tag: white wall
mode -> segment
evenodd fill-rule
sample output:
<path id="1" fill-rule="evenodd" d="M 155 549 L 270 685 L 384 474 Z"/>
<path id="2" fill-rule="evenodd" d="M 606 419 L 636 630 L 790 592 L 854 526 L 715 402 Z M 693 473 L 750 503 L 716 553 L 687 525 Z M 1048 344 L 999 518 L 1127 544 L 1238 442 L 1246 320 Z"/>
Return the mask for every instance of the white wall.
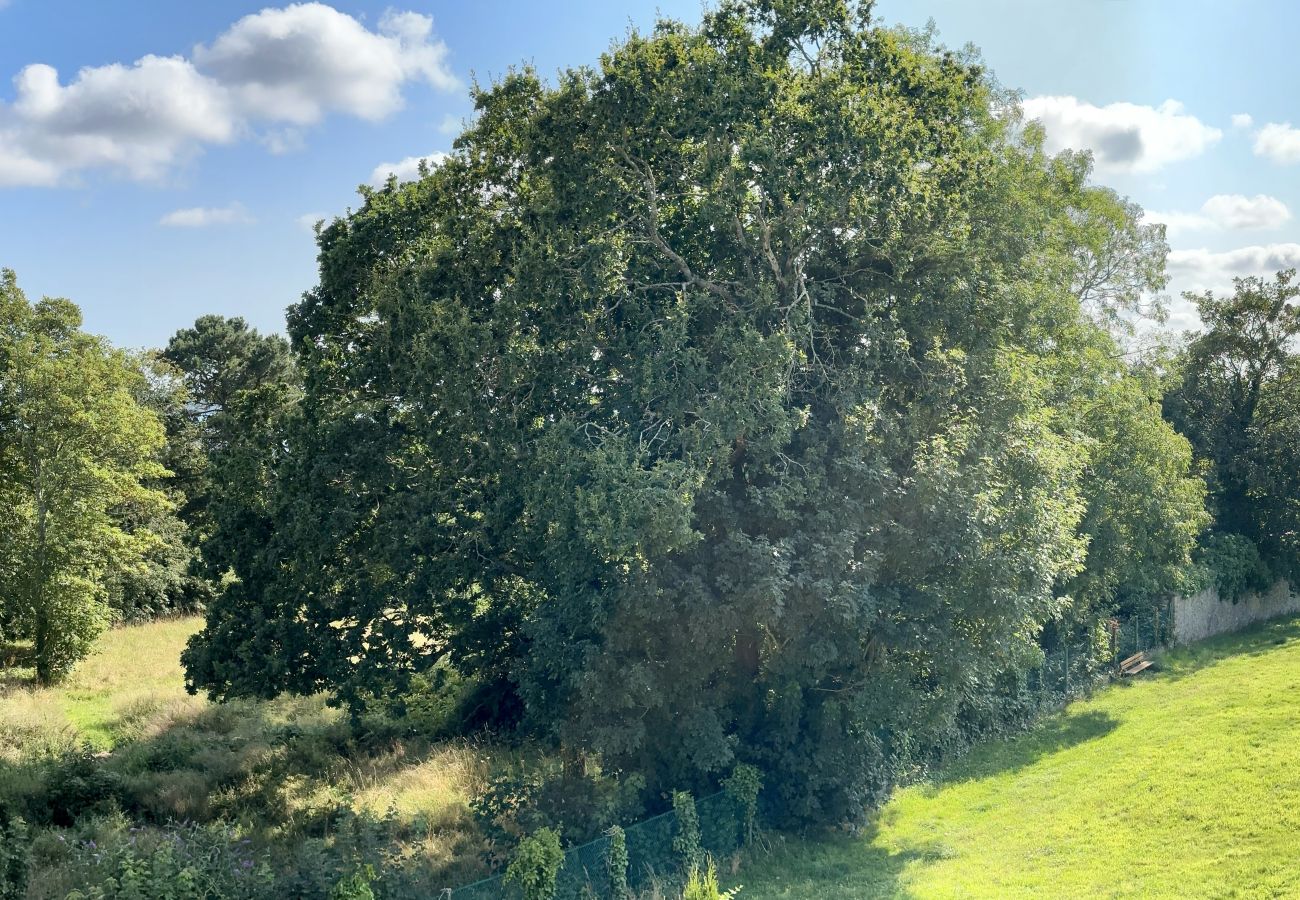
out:
<path id="1" fill-rule="evenodd" d="M 1239 598 L 1237 603 L 1221 600 L 1213 587 L 1187 598 L 1174 597 L 1174 643 L 1184 644 L 1218 634 L 1240 630 L 1251 623 L 1283 615 L 1300 613 L 1300 595 L 1293 593 L 1287 581 L 1279 580 L 1271 589 L 1261 594 L 1249 593 Z"/>

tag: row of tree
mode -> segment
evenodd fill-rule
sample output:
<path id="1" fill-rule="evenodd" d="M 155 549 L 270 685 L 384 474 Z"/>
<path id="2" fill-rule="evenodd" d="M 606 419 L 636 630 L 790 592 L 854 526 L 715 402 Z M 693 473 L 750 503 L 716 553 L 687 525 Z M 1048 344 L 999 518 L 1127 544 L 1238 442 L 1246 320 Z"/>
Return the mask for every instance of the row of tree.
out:
<path id="1" fill-rule="evenodd" d="M 362 190 L 363 206 L 320 231 L 320 284 L 289 311 L 289 345 L 230 320 L 204 317 L 154 357 L 131 357 L 81 333 L 69 303 L 27 304 L 7 275 L 0 343 L 0 513 L 15 524 L 0 547 L 0 632 L 47 647 L 52 619 L 77 636 L 38 669 L 44 679 L 64 670 L 108 617 L 115 585 L 131 580 L 137 594 L 213 591 L 205 626 L 184 653 L 190 687 L 220 698 L 325 690 L 353 708 L 401 694 L 430 671 L 452 669 L 478 684 L 476 721 L 518 730 L 558 746 L 570 773 L 638 774 L 651 797 L 671 788 L 705 789 L 740 761 L 763 769 L 773 811 L 788 821 L 852 821 L 886 794 L 900 765 L 951 738 L 956 724 L 1058 641 L 1104 640 L 1104 620 L 1218 579 L 1229 593 L 1296 571 L 1300 399 L 1294 275 L 1240 282 L 1233 298 L 1198 297 L 1204 329 L 1174 354 L 1134 352 L 1133 330 L 1164 287 L 1164 233 L 1111 191 L 1090 184 L 1087 155 L 1045 153 L 1042 136 L 978 62 L 872 21 L 868 5 L 730 0 L 694 29 L 667 21 L 612 48 L 597 69 L 568 71 L 552 86 L 525 69 L 476 94 L 478 117 L 447 161 L 415 182 Z"/>
<path id="2" fill-rule="evenodd" d="M 80 310 L 68 300 L 47 298 L 32 304 L 19 288 L 12 270 L 0 271 L 0 641 L 26 643 L 37 681 L 48 684 L 67 673 L 111 622 L 203 609 L 232 570 L 204 565 L 201 550 L 212 533 L 212 503 L 239 486 L 222 481 L 221 452 L 232 426 L 222 412 L 231 395 L 268 379 L 284 380 L 291 370 L 285 341 L 259 335 L 240 321 L 207 316 L 175 336 L 165 351 L 131 353 L 111 347 L 103 338 L 82 331 Z"/>

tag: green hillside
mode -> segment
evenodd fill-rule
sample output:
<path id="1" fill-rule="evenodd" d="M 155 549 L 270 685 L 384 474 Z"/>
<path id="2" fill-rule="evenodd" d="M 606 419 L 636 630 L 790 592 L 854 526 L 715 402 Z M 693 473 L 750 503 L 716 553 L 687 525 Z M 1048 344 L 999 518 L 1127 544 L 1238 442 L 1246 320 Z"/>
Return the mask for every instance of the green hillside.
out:
<path id="1" fill-rule="evenodd" d="M 905 789 L 883 810 L 873 831 L 859 838 L 787 844 L 741 874 L 746 900 L 878 897 L 1267 897 L 1300 895 L 1300 857 L 1295 850 L 1300 814 L 1300 623 L 1284 621 L 1168 655 L 1158 675 L 1116 685 L 1054 717 L 1030 735 L 980 748 L 938 782 Z"/>

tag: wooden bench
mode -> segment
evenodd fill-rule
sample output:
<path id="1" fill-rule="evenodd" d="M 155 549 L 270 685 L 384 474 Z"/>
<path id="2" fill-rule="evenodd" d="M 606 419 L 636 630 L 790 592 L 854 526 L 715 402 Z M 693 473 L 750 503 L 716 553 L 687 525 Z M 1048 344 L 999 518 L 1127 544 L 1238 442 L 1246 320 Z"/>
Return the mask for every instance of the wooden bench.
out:
<path id="1" fill-rule="evenodd" d="M 1148 658 L 1145 651 L 1139 651 L 1139 652 L 1121 661 L 1119 665 L 1119 671 L 1122 676 L 1133 676 L 1152 666 L 1154 661 Z"/>

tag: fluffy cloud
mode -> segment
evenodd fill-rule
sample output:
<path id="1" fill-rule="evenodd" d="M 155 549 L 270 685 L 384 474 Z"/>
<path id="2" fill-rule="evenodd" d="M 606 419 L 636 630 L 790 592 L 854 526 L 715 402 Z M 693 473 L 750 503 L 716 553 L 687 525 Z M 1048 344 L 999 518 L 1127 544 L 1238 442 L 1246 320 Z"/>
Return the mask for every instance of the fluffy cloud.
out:
<path id="1" fill-rule="evenodd" d="M 439 165 L 447 158 L 447 154 L 440 152 L 436 152 L 428 156 L 421 157 L 411 156 L 394 163 L 381 163 L 372 172 L 368 183 L 375 187 L 380 187 L 386 182 L 390 174 L 396 177 L 399 182 L 413 181 L 419 178 L 419 166 L 422 161 L 431 169 Z"/>
<path id="2" fill-rule="evenodd" d="M 1164 223 L 1171 233 L 1212 230 L 1243 230 L 1276 228 L 1291 220 L 1291 212 L 1284 202 L 1276 198 L 1261 194 L 1251 197 L 1238 194 L 1222 195 L 1210 197 L 1197 213 L 1177 212 L 1166 213 L 1150 211 L 1145 214 L 1146 221 Z"/>
<path id="3" fill-rule="evenodd" d="M 1242 247 L 1218 253 L 1204 248 L 1171 251 L 1167 260 L 1167 270 L 1170 277 L 1168 292 L 1173 298 L 1170 304 L 1168 326 L 1179 331 L 1199 328 L 1201 324 L 1195 305 L 1182 297 L 1183 292 L 1201 292 L 1209 290 L 1221 295 L 1230 294 L 1233 289 L 1233 278 L 1251 276 L 1270 278 L 1280 269 L 1300 267 L 1300 243 L 1277 243 Z"/>
<path id="4" fill-rule="evenodd" d="M 1250 128 L 1253 124 L 1253 118 L 1250 114 L 1240 113 L 1232 115 L 1231 122 L 1233 127 L 1239 129 L 1245 129 Z"/>
<path id="5" fill-rule="evenodd" d="M 1254 154 L 1268 158 L 1274 162 L 1286 165 L 1300 163 L 1300 130 L 1288 123 L 1267 123 L 1256 133 L 1254 145 Z"/>
<path id="6" fill-rule="evenodd" d="M 1285 203 L 1276 198 L 1261 194 L 1251 197 L 1235 194 L 1213 196 L 1203 204 L 1202 212 L 1221 227 L 1229 229 L 1254 229 L 1278 227 L 1291 219 L 1291 214 Z"/>
<path id="7" fill-rule="evenodd" d="M 65 84 L 50 65 L 30 64 L 14 77 L 16 96 L 11 104 L 0 103 L 0 186 L 63 184 L 82 170 L 109 169 L 138 180 L 157 179 L 203 147 L 258 135 L 272 152 L 289 152 L 302 144 L 302 129 L 334 112 L 372 121 L 388 116 L 401 107 L 403 87 L 419 80 L 441 90 L 455 90 L 460 84 L 447 67 L 447 46 L 433 36 L 431 18 L 413 13 L 387 13 L 372 32 L 355 19 L 319 2 L 264 10 L 239 20 L 209 45 L 198 45 L 190 58 L 146 56 L 131 65 L 115 64 L 84 68 Z"/>
<path id="8" fill-rule="evenodd" d="M 159 224 L 169 227 L 200 228 L 209 226 L 243 224 L 250 223 L 254 220 L 242 204 L 236 202 L 223 207 L 198 207 L 175 210 L 161 217 Z"/>
<path id="9" fill-rule="evenodd" d="M 234 139 L 237 125 L 225 93 L 183 58 L 146 56 L 131 66 L 116 64 L 82 70 L 71 84 L 61 85 L 56 70 L 42 63 L 25 67 L 15 78 L 16 98 L 11 107 L 0 106 L 0 184 L 56 184 L 65 172 L 94 167 L 114 167 L 137 179 L 155 178 L 182 155 L 199 144 L 224 143 Z"/>
<path id="10" fill-rule="evenodd" d="M 1278 243 L 1265 245 L 1248 246 L 1221 252 L 1213 252 L 1206 249 L 1174 250 L 1168 256 L 1168 268 L 1172 283 L 1181 290 L 1202 290 L 1231 291 L 1233 277 L 1255 276 L 1271 277 L 1277 270 L 1300 266 L 1300 243 Z"/>
<path id="11" fill-rule="evenodd" d="M 1222 137 L 1222 130 L 1207 125 L 1184 111 L 1182 104 L 1170 99 L 1158 107 L 1121 102 L 1099 107 L 1070 96 L 1043 96 L 1027 99 L 1023 105 L 1026 118 L 1041 121 L 1046 131 L 1046 146 L 1052 153 L 1067 149 L 1092 151 L 1099 172 L 1152 172 L 1171 163 L 1198 156 Z"/>
<path id="12" fill-rule="evenodd" d="M 232 92 L 238 107 L 251 117 L 305 126 L 320 121 L 328 112 L 337 111 L 368 120 L 382 119 L 402 107 L 402 85 L 419 79 L 443 90 L 455 90 L 460 84 L 446 66 L 447 46 L 432 38 L 432 19 L 413 13 L 385 13 L 376 32 L 369 31 L 355 19 L 321 3 L 301 3 L 281 9 L 268 9 L 242 18 L 209 46 L 199 45 L 194 52 L 195 64 Z"/>

